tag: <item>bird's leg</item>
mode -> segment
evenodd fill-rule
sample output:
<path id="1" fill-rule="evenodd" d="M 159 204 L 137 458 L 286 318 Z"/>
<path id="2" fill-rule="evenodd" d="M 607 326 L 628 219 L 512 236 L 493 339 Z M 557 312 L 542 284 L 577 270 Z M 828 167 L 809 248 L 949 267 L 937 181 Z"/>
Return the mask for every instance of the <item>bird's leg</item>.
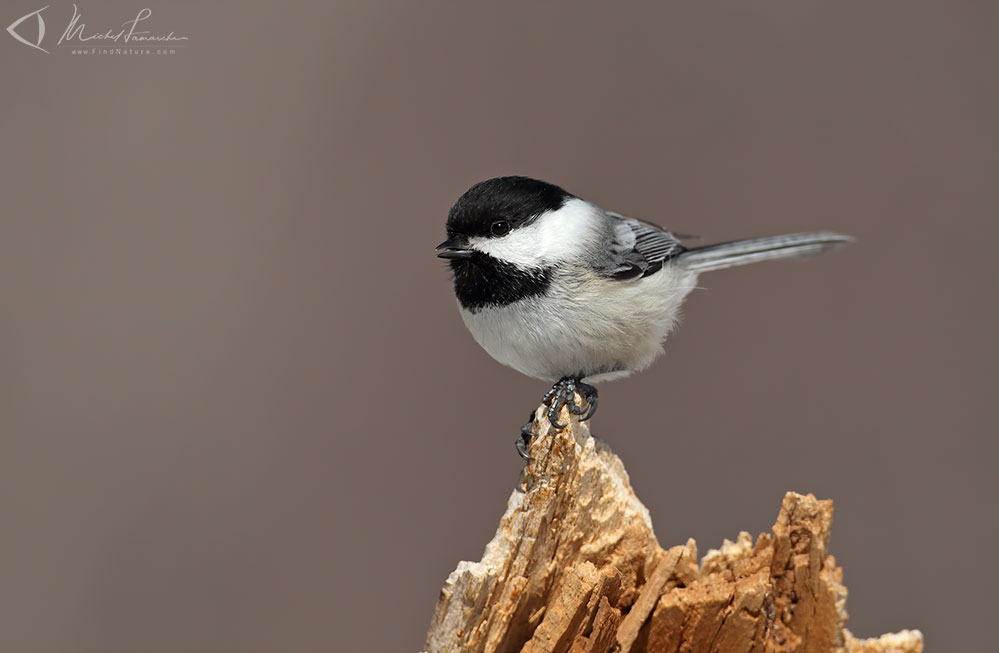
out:
<path id="1" fill-rule="evenodd" d="M 533 460 L 528 451 L 531 443 L 535 435 L 533 430 L 533 426 L 535 421 L 535 412 L 532 411 L 526 424 L 522 426 L 520 435 L 515 442 L 515 446 L 520 457 L 527 461 Z"/>
<path id="2" fill-rule="evenodd" d="M 568 407 L 570 413 L 574 415 L 581 415 L 581 421 L 585 421 L 591 418 L 596 411 L 598 395 L 596 388 L 591 385 L 584 383 L 577 377 L 562 377 L 544 396 L 541 402 L 548 407 L 546 415 L 552 426 L 558 430 L 562 430 L 568 425 L 558 422 L 558 417 L 563 407 Z M 575 397 L 577 391 L 586 404 L 585 408 L 577 404 Z"/>

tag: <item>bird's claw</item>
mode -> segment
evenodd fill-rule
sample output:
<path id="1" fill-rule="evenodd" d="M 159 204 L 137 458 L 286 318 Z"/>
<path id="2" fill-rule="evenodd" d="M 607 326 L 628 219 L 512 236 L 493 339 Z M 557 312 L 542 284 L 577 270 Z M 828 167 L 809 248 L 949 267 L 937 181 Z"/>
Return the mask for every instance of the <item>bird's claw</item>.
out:
<path id="1" fill-rule="evenodd" d="M 533 425 L 535 421 L 535 412 L 532 411 L 526 424 L 522 426 L 520 435 L 515 442 L 515 446 L 520 457 L 528 462 L 535 459 L 529 453 L 529 448 L 532 441 L 535 436 L 533 429 Z"/>
<path id="2" fill-rule="evenodd" d="M 579 417 L 580 421 L 585 421 L 590 419 L 596 411 L 598 402 L 598 393 L 596 388 L 591 385 L 584 383 L 579 379 L 566 377 L 556 382 L 544 396 L 541 402 L 547 407 L 545 414 L 552 427 L 560 431 L 569 426 L 558 421 L 562 408 L 566 407 L 570 413 Z M 518 454 L 526 461 L 535 460 L 529 453 L 530 446 L 535 436 L 534 429 L 536 414 L 532 411 L 526 424 L 521 427 L 521 433 L 514 443 Z M 576 400 L 577 393 L 585 405 L 580 405 Z"/>
<path id="3" fill-rule="evenodd" d="M 559 423 L 558 418 L 563 407 L 567 407 L 571 414 L 581 416 L 579 421 L 585 421 L 591 418 L 596 411 L 598 399 L 598 392 L 594 386 L 587 384 L 576 378 L 565 377 L 556 382 L 543 398 L 542 403 L 548 407 L 546 413 L 549 422 L 556 430 L 564 430 L 568 424 Z M 580 406 L 576 401 L 577 392 L 587 406 Z"/>

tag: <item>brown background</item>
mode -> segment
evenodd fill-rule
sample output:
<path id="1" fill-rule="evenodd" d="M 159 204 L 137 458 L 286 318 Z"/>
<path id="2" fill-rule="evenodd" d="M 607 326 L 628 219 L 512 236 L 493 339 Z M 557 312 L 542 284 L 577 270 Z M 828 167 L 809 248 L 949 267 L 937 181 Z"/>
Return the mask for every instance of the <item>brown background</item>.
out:
<path id="1" fill-rule="evenodd" d="M 812 262 L 770 264 L 705 276 L 664 359 L 641 376 L 604 386 L 594 429 L 620 453 L 665 545 L 696 537 L 703 551 L 742 530 L 768 530 L 785 489 L 808 491 L 837 501 L 832 551 L 846 568 L 852 630 L 864 637 L 906 627 L 923 628 L 931 651 L 987 650 L 996 606 L 996 296 L 999 4 L 993 2 L 831 1 L 679 3 L 274 3 L 225 1 L 152 4 L 151 29 L 189 35 L 189 47 L 168 57 L 85 57 L 34 51 L 0 32 L 2 211 L 0 215 L 0 650 L 15 652 L 417 651 L 443 579 L 460 559 L 479 559 L 520 469 L 512 440 L 545 387 L 495 363 L 476 346 L 459 321 L 443 264 L 433 256 L 450 203 L 477 180 L 501 174 L 537 175 L 613 209 L 717 240 L 824 227 L 856 235 L 856 246 Z M 87 26 L 118 25 L 145 4 L 92 1 L 80 6 Z M 73 9 L 59 1 L 45 11 L 52 46 Z M 3 5 L 3 26 L 42 3 L 14 0 Z"/>

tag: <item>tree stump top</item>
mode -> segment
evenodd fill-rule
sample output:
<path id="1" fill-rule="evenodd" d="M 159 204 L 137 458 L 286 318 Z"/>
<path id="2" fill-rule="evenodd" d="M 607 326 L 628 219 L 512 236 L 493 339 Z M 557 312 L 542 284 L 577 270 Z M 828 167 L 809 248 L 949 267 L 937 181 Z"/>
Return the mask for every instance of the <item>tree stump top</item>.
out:
<path id="1" fill-rule="evenodd" d="M 688 652 L 922 653 L 922 634 L 910 630 L 861 641 L 846 630 L 845 591 L 841 570 L 827 551 L 832 520 L 833 501 L 787 492 L 772 530 L 753 540 L 745 531 L 705 555 L 699 564 L 694 540 L 663 550 L 655 536 L 648 511 L 634 493 L 622 462 L 606 445 L 591 437 L 587 425 L 565 411 L 561 419 L 570 425 L 562 432 L 553 429 L 538 409 L 530 461 L 521 475 L 521 485 L 513 491 L 496 533 L 479 562 L 460 562 L 443 585 L 424 645 L 424 653 L 595 653 Z"/>

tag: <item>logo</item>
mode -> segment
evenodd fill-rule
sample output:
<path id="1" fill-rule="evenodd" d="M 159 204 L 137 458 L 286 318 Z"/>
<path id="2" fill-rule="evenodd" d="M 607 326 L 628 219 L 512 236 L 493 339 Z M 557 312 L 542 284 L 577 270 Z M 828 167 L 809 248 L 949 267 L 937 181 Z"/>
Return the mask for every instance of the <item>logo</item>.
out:
<path id="1" fill-rule="evenodd" d="M 49 7 L 48 5 L 16 20 L 7 27 L 7 32 L 18 41 L 28 46 L 42 51 L 47 53 L 49 52 L 40 46 L 42 42 L 45 34 L 45 22 L 40 13 Z M 34 44 L 23 37 L 16 31 L 19 26 L 33 16 L 37 18 L 37 38 Z"/>
<path id="2" fill-rule="evenodd" d="M 152 14 L 151 8 L 140 9 L 133 18 L 125 21 L 118 26 L 104 29 L 91 29 L 84 23 L 78 6 L 74 3 L 72 13 L 61 36 L 56 43 L 57 47 L 73 48 L 73 54 L 147 54 L 154 50 L 159 54 L 173 54 L 176 47 L 184 47 L 177 42 L 186 42 L 188 37 L 178 35 L 172 31 L 165 33 L 144 29 Z M 43 45 L 46 33 L 46 23 L 41 13 L 52 5 L 47 5 L 13 21 L 5 30 L 19 43 L 49 54 Z M 32 33 L 31 18 L 36 18 L 36 33 Z M 129 46 L 123 50 L 120 45 Z"/>

